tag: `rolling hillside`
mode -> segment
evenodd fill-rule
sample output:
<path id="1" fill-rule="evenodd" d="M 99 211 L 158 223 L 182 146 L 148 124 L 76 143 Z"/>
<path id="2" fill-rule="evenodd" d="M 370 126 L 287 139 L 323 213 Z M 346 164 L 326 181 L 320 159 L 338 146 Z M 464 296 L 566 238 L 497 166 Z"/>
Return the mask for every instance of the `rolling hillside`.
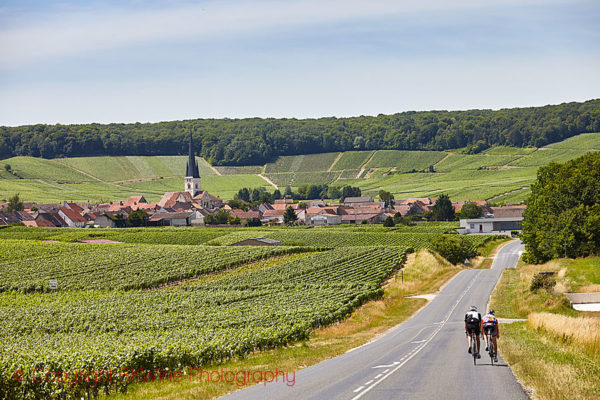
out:
<path id="1" fill-rule="evenodd" d="M 480 154 L 470 155 L 457 151 L 400 151 L 396 150 L 356 151 L 279 157 L 274 163 L 236 167 L 212 167 L 203 158 L 197 158 L 204 189 L 229 200 L 240 187 L 263 187 L 274 190 L 269 180 L 282 189 L 288 185 L 295 187 L 307 184 L 352 185 L 361 187 L 364 194 L 375 195 L 381 188 L 394 193 L 397 198 L 434 196 L 445 191 L 455 200 L 486 199 L 496 201 L 523 201 L 529 193 L 528 187 L 535 179 L 537 168 L 552 161 L 562 162 L 579 156 L 588 151 L 600 150 L 600 133 L 579 135 L 543 148 L 531 148 L 493 147 Z M 106 156 L 51 159 L 16 157 L 3 160 L 0 170 L 0 201 L 18 192 L 25 201 L 54 202 L 63 200 L 82 201 L 104 201 L 122 199 L 134 194 L 142 194 L 150 200 L 158 200 L 165 191 L 177 191 L 182 189 L 186 156 L 135 156 L 113 157 Z M 3 167 L 10 164 L 10 172 Z"/>

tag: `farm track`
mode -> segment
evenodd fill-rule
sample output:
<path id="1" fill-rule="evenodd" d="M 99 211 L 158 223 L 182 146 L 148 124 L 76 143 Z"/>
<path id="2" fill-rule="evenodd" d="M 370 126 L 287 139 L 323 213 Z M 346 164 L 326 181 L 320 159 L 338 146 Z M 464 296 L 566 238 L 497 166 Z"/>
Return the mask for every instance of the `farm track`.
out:
<path id="1" fill-rule="evenodd" d="M 276 189 L 279 190 L 279 187 L 267 177 L 265 175 L 261 174 L 258 174 L 256 175 L 264 180 Z"/>
<path id="2" fill-rule="evenodd" d="M 368 165 L 374 157 L 377 151 L 375 150 L 367 160 L 361 167 L 359 172 L 356 177 L 356 179 L 359 179 L 362 175 L 365 169 L 366 165 Z"/>
<path id="3" fill-rule="evenodd" d="M 336 158 L 334 160 L 327 170 L 327 172 L 331 172 L 332 170 L 332 169 L 342 156 L 343 154 L 343 152 L 340 152 Z"/>

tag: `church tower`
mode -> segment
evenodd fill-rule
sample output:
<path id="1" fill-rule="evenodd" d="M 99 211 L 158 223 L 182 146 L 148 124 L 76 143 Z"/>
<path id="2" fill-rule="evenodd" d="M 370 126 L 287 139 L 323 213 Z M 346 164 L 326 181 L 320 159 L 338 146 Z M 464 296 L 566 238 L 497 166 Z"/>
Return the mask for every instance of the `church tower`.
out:
<path id="1" fill-rule="evenodd" d="M 201 193 L 201 179 L 199 175 L 199 171 L 192 148 L 192 134 L 190 130 L 189 149 L 189 156 L 188 163 L 186 168 L 185 185 L 185 191 L 193 197 Z"/>

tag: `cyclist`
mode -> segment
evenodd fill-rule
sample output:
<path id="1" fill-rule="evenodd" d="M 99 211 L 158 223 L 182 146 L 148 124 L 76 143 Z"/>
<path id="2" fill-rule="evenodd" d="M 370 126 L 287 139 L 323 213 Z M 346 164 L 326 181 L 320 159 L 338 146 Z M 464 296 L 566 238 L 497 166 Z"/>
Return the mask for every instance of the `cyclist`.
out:
<path id="1" fill-rule="evenodd" d="M 468 344 L 469 342 L 468 352 L 471 353 L 471 349 L 473 337 L 474 333 L 476 335 L 477 343 L 477 359 L 481 358 L 480 351 L 480 336 L 482 323 L 482 319 L 481 315 L 477 310 L 477 306 L 471 306 L 469 312 L 466 313 L 465 318 L 465 331 L 468 337 Z"/>
<path id="2" fill-rule="evenodd" d="M 497 353 L 497 338 L 499 337 L 498 322 L 497 318 L 495 316 L 495 311 L 491 308 L 483 318 L 482 322 L 484 333 L 486 337 L 486 351 L 488 351 L 489 342 L 492 341 L 494 350 L 494 362 L 498 362 Z"/>

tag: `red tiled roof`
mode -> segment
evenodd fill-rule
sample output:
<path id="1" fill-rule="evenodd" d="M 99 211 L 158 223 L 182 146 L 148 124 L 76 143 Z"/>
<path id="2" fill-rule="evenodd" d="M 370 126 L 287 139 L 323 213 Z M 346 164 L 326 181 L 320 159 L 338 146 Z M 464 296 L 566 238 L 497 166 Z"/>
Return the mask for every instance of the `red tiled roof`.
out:
<path id="1" fill-rule="evenodd" d="M 368 220 L 376 217 L 380 214 L 354 214 L 352 215 L 342 215 L 342 220 L 345 221 Z"/>
<path id="2" fill-rule="evenodd" d="M 163 212 L 159 213 L 155 213 L 149 220 L 150 221 L 159 221 L 167 219 L 184 219 L 190 217 L 192 214 L 192 212 Z"/>
<path id="3" fill-rule="evenodd" d="M 241 219 L 241 220 L 255 218 L 260 218 L 260 213 L 257 211 L 249 211 L 237 210 L 233 210 L 231 213 L 233 217 L 237 217 Z"/>
<path id="4" fill-rule="evenodd" d="M 285 210 L 266 210 L 264 214 L 262 215 L 265 217 L 274 217 L 283 216 L 285 212 Z"/>
<path id="5" fill-rule="evenodd" d="M 86 223 L 87 222 L 83 216 L 73 210 L 70 209 L 65 207 L 59 207 L 59 210 L 68 218 L 74 223 L 78 222 L 82 223 Z"/>

